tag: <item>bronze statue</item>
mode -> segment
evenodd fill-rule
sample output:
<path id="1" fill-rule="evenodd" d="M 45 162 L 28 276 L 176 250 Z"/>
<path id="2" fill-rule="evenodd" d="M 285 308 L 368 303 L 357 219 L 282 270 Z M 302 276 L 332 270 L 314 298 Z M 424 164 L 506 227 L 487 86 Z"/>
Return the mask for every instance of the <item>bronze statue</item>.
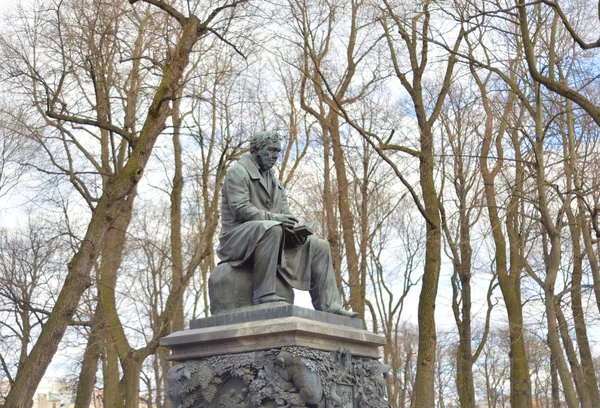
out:
<path id="1" fill-rule="evenodd" d="M 278 275 L 293 288 L 310 291 L 314 309 L 354 317 L 357 313 L 345 310 L 342 306 L 334 275 L 330 250 L 328 242 L 316 237 L 297 234 L 294 229 L 299 220 L 290 213 L 284 187 L 272 171 L 282 149 L 281 137 L 275 132 L 260 132 L 252 137 L 250 151 L 241 157 L 239 161 L 228 170 L 222 190 L 221 217 L 222 225 L 217 253 L 222 262 L 229 262 L 234 268 L 253 261 L 253 304 L 259 304 L 286 300 L 275 292 Z"/>

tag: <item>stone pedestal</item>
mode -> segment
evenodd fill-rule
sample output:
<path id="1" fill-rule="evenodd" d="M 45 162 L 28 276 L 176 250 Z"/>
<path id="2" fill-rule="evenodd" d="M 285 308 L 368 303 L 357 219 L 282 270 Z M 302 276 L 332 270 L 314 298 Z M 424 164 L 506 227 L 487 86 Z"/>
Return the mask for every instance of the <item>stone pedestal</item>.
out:
<path id="1" fill-rule="evenodd" d="M 233 312 L 193 321 L 190 329 L 174 333 L 160 340 L 162 345 L 173 351 L 169 359 L 182 362 L 169 371 L 169 394 L 174 408 L 277 408 L 281 407 L 360 408 L 387 408 L 385 375 L 390 368 L 379 362 L 379 347 L 385 343 L 383 337 L 362 329 L 362 320 L 307 309 L 281 302 L 244 308 Z"/>

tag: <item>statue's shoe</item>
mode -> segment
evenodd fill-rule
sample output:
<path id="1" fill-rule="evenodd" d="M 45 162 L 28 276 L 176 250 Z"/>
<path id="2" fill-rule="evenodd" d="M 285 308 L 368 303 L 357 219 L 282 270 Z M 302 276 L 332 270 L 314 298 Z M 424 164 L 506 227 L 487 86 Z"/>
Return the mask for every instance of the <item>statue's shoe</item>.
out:
<path id="1" fill-rule="evenodd" d="M 275 302 L 279 302 L 281 301 L 285 302 L 287 300 L 283 297 L 279 296 L 275 294 L 270 294 L 263 296 L 253 301 L 253 304 L 256 305 L 267 303 Z"/>
<path id="2" fill-rule="evenodd" d="M 358 313 L 356 312 L 347 310 L 342 307 L 333 312 L 335 314 L 348 317 L 357 317 L 358 315 Z"/>

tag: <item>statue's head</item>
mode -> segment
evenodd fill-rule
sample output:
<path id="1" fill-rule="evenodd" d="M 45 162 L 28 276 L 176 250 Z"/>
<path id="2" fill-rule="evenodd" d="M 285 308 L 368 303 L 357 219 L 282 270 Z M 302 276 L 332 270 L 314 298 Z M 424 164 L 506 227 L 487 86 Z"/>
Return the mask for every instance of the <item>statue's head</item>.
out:
<path id="1" fill-rule="evenodd" d="M 274 132 L 263 131 L 255 134 L 251 137 L 250 144 L 250 152 L 255 158 L 261 170 L 265 171 L 271 169 L 277 161 L 282 148 L 281 137 L 278 133 Z"/>

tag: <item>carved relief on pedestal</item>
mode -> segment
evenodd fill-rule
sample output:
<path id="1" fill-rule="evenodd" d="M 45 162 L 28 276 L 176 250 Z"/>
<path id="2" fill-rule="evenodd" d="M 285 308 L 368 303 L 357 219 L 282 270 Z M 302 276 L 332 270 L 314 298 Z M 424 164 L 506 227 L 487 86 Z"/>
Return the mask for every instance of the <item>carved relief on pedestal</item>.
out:
<path id="1" fill-rule="evenodd" d="M 384 375 L 390 368 L 373 359 L 351 356 L 348 349 L 342 349 L 337 352 L 328 352 L 296 347 L 285 347 L 281 349 L 227 355 L 187 361 L 172 368 L 169 372 L 169 394 L 174 408 L 388 408 Z"/>

